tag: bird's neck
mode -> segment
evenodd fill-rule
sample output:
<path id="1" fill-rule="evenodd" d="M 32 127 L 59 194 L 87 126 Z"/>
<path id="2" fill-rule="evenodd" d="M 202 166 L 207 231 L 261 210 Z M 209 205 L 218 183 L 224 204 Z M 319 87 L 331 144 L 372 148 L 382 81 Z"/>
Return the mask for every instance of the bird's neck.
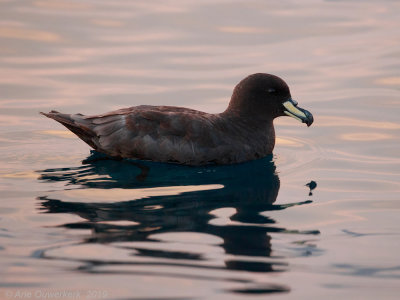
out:
<path id="1" fill-rule="evenodd" d="M 274 118 L 270 115 L 264 115 L 245 112 L 239 110 L 231 109 L 228 107 L 225 111 L 219 114 L 221 118 L 240 125 L 257 129 L 257 128 L 262 129 L 273 127 L 273 122 Z"/>
<path id="2" fill-rule="evenodd" d="M 275 142 L 275 132 L 273 124 L 273 118 L 265 118 L 246 116 L 235 114 L 230 111 L 226 111 L 220 114 L 220 123 L 224 129 L 225 132 L 229 132 L 233 136 L 237 136 L 246 141 L 245 143 L 250 146 L 253 152 L 258 153 L 259 157 L 262 157 L 268 154 L 271 154 L 274 148 Z"/>

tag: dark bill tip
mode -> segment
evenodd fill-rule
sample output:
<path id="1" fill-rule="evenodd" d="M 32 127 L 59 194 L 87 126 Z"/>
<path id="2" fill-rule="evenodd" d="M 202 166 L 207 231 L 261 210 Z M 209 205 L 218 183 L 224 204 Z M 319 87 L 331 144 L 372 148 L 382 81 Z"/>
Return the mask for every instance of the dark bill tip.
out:
<path id="1" fill-rule="evenodd" d="M 309 126 L 307 127 L 311 126 L 311 125 L 314 121 L 313 115 L 308 111 L 307 110 L 303 110 L 303 112 L 306 116 L 306 118 L 304 118 L 303 122 L 307 124 L 305 125 Z"/>

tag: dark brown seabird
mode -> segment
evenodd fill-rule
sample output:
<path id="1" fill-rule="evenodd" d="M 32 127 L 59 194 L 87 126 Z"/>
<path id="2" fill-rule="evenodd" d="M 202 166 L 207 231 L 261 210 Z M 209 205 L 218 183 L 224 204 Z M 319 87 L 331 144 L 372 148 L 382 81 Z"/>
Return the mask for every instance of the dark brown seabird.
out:
<path id="1" fill-rule="evenodd" d="M 59 122 L 96 150 L 116 158 L 126 158 L 164 162 L 173 162 L 186 165 L 223 164 L 239 163 L 264 157 L 272 153 L 275 143 L 275 134 L 273 121 L 276 117 L 288 115 L 310 126 L 314 120 L 311 113 L 297 106 L 297 102 L 292 99 L 288 85 L 280 78 L 270 74 L 258 73 L 249 76 L 242 80 L 235 88 L 228 107 L 224 112 L 217 114 L 212 114 L 182 107 L 142 105 L 118 110 L 103 114 L 87 116 L 80 114 L 65 114 L 54 111 L 42 114 Z"/>

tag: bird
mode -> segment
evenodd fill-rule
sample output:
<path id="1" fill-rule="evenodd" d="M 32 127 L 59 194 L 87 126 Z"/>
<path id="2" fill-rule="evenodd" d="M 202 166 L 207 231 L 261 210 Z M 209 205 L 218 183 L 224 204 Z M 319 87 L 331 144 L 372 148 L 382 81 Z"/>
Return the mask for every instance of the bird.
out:
<path id="1" fill-rule="evenodd" d="M 125 108 L 98 115 L 66 114 L 53 110 L 48 113 L 40 113 L 62 124 L 90 146 L 96 151 L 116 159 L 130 159 L 172 163 L 195 166 L 213 164 L 230 164 L 241 163 L 265 157 L 272 154 L 275 144 L 275 132 L 273 122 L 275 118 L 282 116 L 289 116 L 309 126 L 313 123 L 313 115 L 308 111 L 299 107 L 297 101 L 292 99 L 289 87 L 284 80 L 275 75 L 264 73 L 257 73 L 248 76 L 239 82 L 234 89 L 228 107 L 221 113 L 209 113 L 183 107 L 142 105 Z"/>

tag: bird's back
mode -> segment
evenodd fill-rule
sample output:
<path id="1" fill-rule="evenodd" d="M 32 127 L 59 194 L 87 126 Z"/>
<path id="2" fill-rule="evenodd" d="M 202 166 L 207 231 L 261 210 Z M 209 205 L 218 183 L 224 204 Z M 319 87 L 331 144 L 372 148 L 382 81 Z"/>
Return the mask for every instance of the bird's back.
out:
<path id="1" fill-rule="evenodd" d="M 129 158 L 197 165 L 215 162 L 220 163 L 227 158 L 225 153 L 228 146 L 227 138 L 224 133 L 224 123 L 220 116 L 185 108 L 169 106 L 154 106 L 144 105 L 117 110 L 106 114 L 86 116 L 79 114 L 64 114 L 54 111 L 43 115 L 55 119 L 76 134 L 84 141 L 96 150 L 115 157 Z"/>

